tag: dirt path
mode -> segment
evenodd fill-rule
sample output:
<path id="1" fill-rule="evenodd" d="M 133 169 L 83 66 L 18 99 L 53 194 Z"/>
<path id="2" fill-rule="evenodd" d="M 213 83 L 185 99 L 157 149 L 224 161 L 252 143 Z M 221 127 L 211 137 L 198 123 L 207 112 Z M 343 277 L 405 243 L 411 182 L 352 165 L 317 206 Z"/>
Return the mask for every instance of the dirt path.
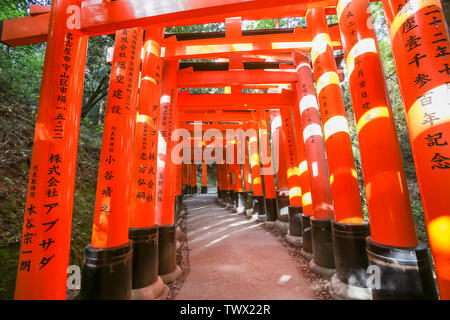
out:
<path id="1" fill-rule="evenodd" d="M 249 220 L 243 216 L 224 209 L 215 203 L 216 194 L 194 196 L 184 202 L 187 212 L 187 244 L 189 251 L 189 271 L 177 293 L 175 299 L 205 299 L 209 300 L 220 299 L 249 299 L 253 300 L 264 299 L 284 299 L 288 300 L 324 298 L 317 295 L 317 285 L 306 280 L 298 269 L 298 263 L 295 259 L 275 236 L 265 229 L 262 223 Z"/>

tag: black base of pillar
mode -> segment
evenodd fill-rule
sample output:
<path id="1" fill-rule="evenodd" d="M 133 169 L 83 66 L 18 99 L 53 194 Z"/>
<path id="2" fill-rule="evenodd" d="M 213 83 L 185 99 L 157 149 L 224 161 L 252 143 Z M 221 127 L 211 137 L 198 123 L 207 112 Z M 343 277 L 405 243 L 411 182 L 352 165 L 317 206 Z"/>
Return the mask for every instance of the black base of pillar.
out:
<path id="1" fill-rule="evenodd" d="M 237 195 L 237 208 L 240 209 L 244 210 L 245 209 L 246 201 L 246 192 L 238 192 Z"/>
<path id="2" fill-rule="evenodd" d="M 183 209 L 183 197 L 182 195 L 178 195 L 177 197 L 178 205 L 179 212 L 181 212 Z"/>
<path id="3" fill-rule="evenodd" d="M 302 212 L 302 207 L 297 207 L 289 206 L 289 235 L 296 237 L 302 237 L 302 219 L 301 215 L 303 211 Z"/>
<path id="4" fill-rule="evenodd" d="M 288 208 L 290 203 L 289 201 L 289 197 L 287 191 L 286 192 L 282 192 L 278 191 L 277 194 L 277 219 L 280 221 L 284 222 L 288 222 L 289 221 Z"/>
<path id="5" fill-rule="evenodd" d="M 206 186 L 201 186 L 201 193 L 203 194 L 207 194 L 208 192 L 208 187 Z"/>
<path id="6" fill-rule="evenodd" d="M 189 185 L 185 184 L 184 186 L 183 184 L 182 194 L 184 195 L 189 194 Z"/>
<path id="7" fill-rule="evenodd" d="M 219 203 L 224 200 L 222 200 L 223 196 L 222 193 L 223 195 L 223 191 L 219 189 L 217 189 L 217 200 Z"/>
<path id="8" fill-rule="evenodd" d="M 265 201 L 266 209 L 267 221 L 276 221 L 277 217 L 277 199 L 275 198 L 266 198 Z"/>
<path id="9" fill-rule="evenodd" d="M 233 190 L 229 190 L 228 192 L 227 207 L 229 207 L 231 208 L 235 206 L 236 198 L 236 192 Z"/>
<path id="10" fill-rule="evenodd" d="M 248 210 L 253 208 L 253 196 L 252 192 L 245 192 L 245 209 Z"/>
<path id="11" fill-rule="evenodd" d="M 254 201 L 253 214 L 257 214 L 257 219 L 260 220 L 265 220 L 267 217 L 266 213 L 265 198 L 264 196 L 253 196 Z"/>
<path id="12" fill-rule="evenodd" d="M 310 218 L 311 232 L 312 247 L 313 255 L 313 259 L 316 265 L 320 267 L 325 268 L 334 269 L 335 267 L 333 249 L 332 235 L 331 228 L 331 219 L 318 219 Z"/>
<path id="13" fill-rule="evenodd" d="M 172 225 L 163 226 L 159 226 L 158 251 L 158 275 L 164 275 L 170 273 L 174 271 L 176 267 L 176 227 L 173 223 Z"/>
<path id="14" fill-rule="evenodd" d="M 375 280 L 371 282 L 372 294 L 374 300 L 399 299 L 437 299 L 438 297 L 436 288 L 432 272 L 432 265 L 431 260 L 428 254 L 427 246 L 421 242 L 415 247 L 397 247 L 381 244 L 373 241 L 370 236 L 366 238 L 369 267 L 376 267 L 373 272 Z M 376 279 L 377 270 L 379 273 L 379 286 L 377 286 Z"/>
<path id="15" fill-rule="evenodd" d="M 131 298 L 132 282 L 132 242 L 120 246 L 108 248 L 93 248 L 90 244 L 86 247 L 81 282 L 80 298 L 84 300 L 127 300 Z"/>
<path id="16" fill-rule="evenodd" d="M 222 190 L 222 199 L 220 204 L 223 208 L 224 207 L 227 205 L 229 198 L 229 190 Z"/>
<path id="17" fill-rule="evenodd" d="M 351 286 L 367 288 L 368 272 L 367 274 L 368 261 L 366 249 L 366 239 L 370 234 L 369 223 L 366 221 L 362 223 L 341 223 L 333 220 L 332 225 L 332 230 L 334 257 L 337 278 L 342 282 Z"/>
<path id="18" fill-rule="evenodd" d="M 132 264 L 132 289 L 137 289 L 145 287 L 155 282 L 158 276 L 158 227 L 157 227 L 129 229 L 129 239 L 132 240 L 133 255 Z"/>
<path id="19" fill-rule="evenodd" d="M 235 210 L 238 206 L 238 193 L 240 192 L 234 191 L 233 196 L 233 207 Z"/>
<path id="20" fill-rule="evenodd" d="M 314 253 L 313 252 L 312 246 L 311 229 L 310 222 L 311 216 L 302 214 L 301 215 L 302 224 L 301 222 L 302 230 L 302 241 L 303 239 L 302 250 L 307 253 L 310 254 Z"/>
<path id="21" fill-rule="evenodd" d="M 193 193 L 196 194 L 198 193 L 198 186 L 194 186 L 193 189 L 194 190 Z"/>

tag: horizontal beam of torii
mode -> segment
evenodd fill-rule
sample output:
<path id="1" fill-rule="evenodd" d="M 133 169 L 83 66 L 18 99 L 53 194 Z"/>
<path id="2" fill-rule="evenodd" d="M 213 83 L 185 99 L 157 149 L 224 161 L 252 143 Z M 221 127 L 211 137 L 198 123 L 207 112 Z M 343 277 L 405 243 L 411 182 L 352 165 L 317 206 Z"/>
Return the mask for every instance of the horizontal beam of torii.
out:
<path id="1" fill-rule="evenodd" d="M 205 108 L 220 110 L 227 109 L 245 110 L 252 109 L 264 110 L 265 109 L 276 109 L 281 107 L 279 106 L 290 106 L 294 104 L 294 95 L 292 91 L 284 90 L 280 93 L 242 93 L 220 94 L 190 94 L 186 91 L 180 92 L 178 96 L 178 105 L 180 109 Z"/>
<path id="2" fill-rule="evenodd" d="M 266 30 L 258 30 L 259 32 L 254 35 L 244 35 L 240 18 L 230 18 L 225 21 L 226 30 L 223 37 L 207 38 L 190 40 L 178 41 L 176 36 L 169 37 L 162 42 L 162 46 L 165 47 L 163 58 L 167 60 L 178 59 L 207 58 L 222 57 L 235 55 L 250 54 L 285 53 L 294 50 L 309 52 L 312 46 L 313 36 L 309 28 L 302 28 L 296 27 L 290 32 L 278 33 L 284 29 Z M 329 26 L 329 32 L 332 44 L 334 49 L 342 49 L 339 27 L 338 25 Z"/>
<path id="3" fill-rule="evenodd" d="M 288 53 L 295 49 L 305 51 L 311 51 L 313 37 L 308 28 L 295 28 L 289 33 L 272 33 L 274 30 L 262 30 L 256 35 L 245 36 L 242 32 L 240 18 L 226 19 L 227 31 L 224 37 L 201 39 L 182 41 L 177 41 L 175 35 L 164 40 L 162 44 L 163 50 L 162 58 L 166 60 L 225 57 L 229 56 L 246 54 L 261 55 L 272 53 Z M 42 14 L 32 17 L 18 18 L 4 21 L 1 36 L 1 41 L 11 46 L 17 46 L 41 42 L 45 42 L 47 38 L 49 14 Z M 342 49 L 339 32 L 339 27 L 336 25 L 329 27 L 330 36 L 334 49 Z M 229 30 L 232 30 L 231 24 L 234 24 L 235 33 Z"/>
<path id="4" fill-rule="evenodd" d="M 295 69 L 277 69 L 255 70 L 241 70 L 219 71 L 204 71 L 190 72 L 185 70 L 178 72 L 177 83 L 179 88 L 213 87 L 247 84 L 283 84 L 292 83 L 297 81 L 297 77 Z"/>
<path id="5" fill-rule="evenodd" d="M 208 110 L 198 110 L 190 111 L 184 110 L 179 112 L 179 116 L 180 122 L 195 122 L 199 121 L 209 123 L 233 122 L 240 121 L 249 121 L 257 119 L 258 114 L 254 111 L 250 111 L 244 110 L 240 111 Z"/>

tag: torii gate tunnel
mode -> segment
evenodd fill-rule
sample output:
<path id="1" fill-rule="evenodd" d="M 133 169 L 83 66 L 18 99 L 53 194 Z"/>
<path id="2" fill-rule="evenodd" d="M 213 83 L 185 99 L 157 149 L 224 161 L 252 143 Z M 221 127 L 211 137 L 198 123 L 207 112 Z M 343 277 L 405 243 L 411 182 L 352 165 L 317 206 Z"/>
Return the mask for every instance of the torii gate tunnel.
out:
<path id="1" fill-rule="evenodd" d="M 382 0 L 412 149 L 432 256 L 416 234 L 398 138 L 368 0 L 257 0 L 161 1 L 131 0 L 107 1 L 54 0 L 51 7 L 31 6 L 29 17 L 0 21 L 1 41 L 11 47 L 47 41 L 46 52 L 31 164 L 15 293 L 15 299 L 66 299 L 72 213 L 82 92 L 88 39 L 93 36 L 116 33 L 99 168 L 91 243 L 86 248 L 81 283 L 82 299 L 140 299 L 154 284 L 171 282 L 181 274 L 176 262 L 176 221 L 182 208 L 182 197 L 197 192 L 197 164 L 201 165 L 201 193 L 208 193 L 207 167 L 216 164 L 218 203 L 243 214 L 254 215 L 260 220 L 288 222 L 289 235 L 302 243 L 302 254 L 310 260 L 309 267 L 315 272 L 331 278 L 330 293 L 345 299 L 450 299 L 450 97 L 449 36 L 440 0 Z M 350 135 L 340 85 L 345 73 L 337 67 L 345 59 L 360 153 L 369 221 L 364 218 Z M 259 30 L 242 30 L 241 21 L 284 17 L 306 17 L 306 28 Z M 164 27 L 210 23 L 225 22 L 226 32 L 164 34 Z M 225 88 L 222 94 L 190 94 L 189 88 Z M 368 270 L 377 270 L 382 276 L 376 285 L 371 285 Z M 337 14 L 339 24 L 327 26 L 326 16 Z M 183 60 L 202 58 L 212 62 L 187 62 Z"/>

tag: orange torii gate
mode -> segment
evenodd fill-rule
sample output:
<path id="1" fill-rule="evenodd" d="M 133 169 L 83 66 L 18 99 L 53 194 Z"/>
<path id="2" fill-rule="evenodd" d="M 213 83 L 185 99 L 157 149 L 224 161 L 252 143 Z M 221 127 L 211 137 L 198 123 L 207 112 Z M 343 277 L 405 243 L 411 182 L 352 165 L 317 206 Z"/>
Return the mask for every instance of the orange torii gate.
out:
<path id="1" fill-rule="evenodd" d="M 175 0 L 166 1 L 162 7 L 154 8 L 146 0 L 127 0 L 89 4 L 79 0 L 55 0 L 48 14 L 44 8 L 33 8 L 32 17 L 1 21 L 1 40 L 14 46 L 45 41 L 48 27 L 49 32 L 29 182 L 15 297 L 19 299 L 65 299 L 77 144 L 84 69 L 88 37 L 108 33 L 136 34 L 135 48 L 120 50 L 131 54 L 122 56 L 116 51 L 118 63 L 123 58 L 137 60 L 143 27 L 151 28 L 222 21 L 231 16 L 239 16 L 244 19 L 308 16 L 307 8 L 313 23 L 319 21 L 313 16 L 323 8 L 335 6 L 335 1 L 261 0 L 223 2 L 219 0 L 184 2 L 181 8 Z M 163 86 L 158 116 L 158 171 L 154 180 L 161 199 L 156 199 L 156 220 L 159 225 L 159 273 L 163 276 L 176 273 L 175 257 L 174 206 L 178 187 L 162 181 L 176 176 L 177 168 L 169 158 L 175 143 L 170 140 L 171 132 L 178 127 L 179 110 L 192 110 L 207 106 L 223 110 L 259 110 L 289 108 L 297 96 L 300 108 L 296 125 L 303 130 L 313 212 L 311 220 L 313 261 L 320 267 L 330 267 L 344 260 L 335 249 L 338 241 L 331 237 L 331 222 L 334 216 L 333 205 L 340 203 L 342 197 L 331 190 L 324 145 L 330 133 L 338 132 L 342 121 L 335 126 L 320 123 L 309 57 L 296 53 L 293 59 L 285 56 L 295 50 L 309 51 L 313 42 L 311 31 L 297 29 L 290 33 L 238 34 L 238 19 L 227 19 L 225 39 L 155 40 L 153 49 L 165 45 L 164 65 L 161 71 Z M 406 191 L 397 194 L 406 187 L 398 146 L 392 141 L 396 139 L 392 126 L 389 102 L 377 96 L 383 88 L 376 39 L 359 19 L 370 16 L 358 0 L 340 0 L 337 9 L 326 9 L 322 14 L 338 12 L 343 42 L 336 27 L 329 31 L 331 37 L 323 37 L 318 48 L 343 48 L 346 56 L 361 149 L 372 235 L 367 239 L 368 263 L 387 274 L 379 288 L 371 288 L 373 298 L 435 298 L 436 293 L 426 246 L 417 241 Z M 447 110 L 449 67 L 445 61 L 450 45 L 440 0 L 383 0 L 407 121 L 441 298 L 450 299 L 450 264 L 449 209 L 445 191 L 449 189 L 450 170 L 447 138 L 450 122 Z M 93 268 L 83 270 L 83 296 L 97 298 L 129 298 L 131 289 L 131 245 L 128 240 L 128 214 L 119 217 L 115 210 L 126 208 L 133 181 L 113 184 L 123 193 L 105 204 L 107 185 L 104 189 L 99 179 L 95 217 L 97 229 L 93 230 L 93 250 L 87 247 L 86 260 Z M 137 72 L 128 69 L 124 74 L 119 67 L 111 71 L 117 86 L 111 85 L 108 100 L 109 117 L 105 129 L 99 172 L 107 182 L 114 178 L 112 172 L 119 172 L 118 180 L 125 181 L 127 172 L 137 171 L 130 148 L 136 138 L 131 133 L 143 118 L 135 119 Z M 281 69 L 276 77 L 263 72 L 235 71 L 213 75 L 210 82 L 196 71 L 178 71 L 179 58 L 230 56 L 244 54 L 281 54 L 280 61 L 294 61 L 295 73 Z M 228 85 L 258 85 L 296 82 L 296 91 L 253 94 L 238 92 L 219 95 L 214 99 L 209 95 L 178 94 L 179 85 L 205 87 L 218 85 L 222 79 Z M 372 144 L 379 141 L 393 154 L 388 172 L 375 164 Z M 338 286 L 363 288 L 364 284 L 347 283 L 354 267 L 361 268 L 363 260 L 354 265 L 342 263 L 337 271 Z M 403 208 L 388 207 L 389 213 L 377 209 L 387 205 L 380 197 L 387 183 L 391 192 L 389 200 L 401 199 Z M 122 136 L 121 154 L 115 158 L 114 143 L 105 144 L 109 128 Z M 105 275 L 120 278 L 122 289 L 108 287 L 107 282 L 94 282 Z M 324 105 L 320 95 L 336 77 L 329 74 L 327 83 L 318 82 L 318 91 L 321 112 Z M 364 232 L 350 223 L 340 229 L 364 237 Z M 101 265 L 116 262 L 117 272 L 103 273 Z M 195 47 L 210 44 L 218 54 Z M 254 186 L 261 187 L 261 179 L 255 169 Z M 399 268 L 395 262 L 406 255 L 410 258 Z M 120 86 L 126 81 L 130 92 L 125 96 Z M 255 139 L 250 139 L 250 147 L 256 160 Z M 126 109 L 117 125 L 113 118 Z M 221 179 L 221 185 L 230 186 L 230 180 Z M 367 91 L 361 90 L 361 81 L 366 81 Z M 359 252 L 363 251 L 365 241 L 359 241 Z M 312 54 L 313 64 L 322 52 Z M 380 226 L 387 216 L 392 223 Z M 377 136 L 380 130 L 389 130 L 384 136 Z M 159 91 L 152 94 L 159 101 Z M 333 237 L 335 233 L 337 224 L 333 222 Z M 88 287 L 92 283 L 98 283 L 98 287 Z M 367 130 L 373 127 L 373 135 Z M 149 222 L 143 228 L 152 227 Z"/>

